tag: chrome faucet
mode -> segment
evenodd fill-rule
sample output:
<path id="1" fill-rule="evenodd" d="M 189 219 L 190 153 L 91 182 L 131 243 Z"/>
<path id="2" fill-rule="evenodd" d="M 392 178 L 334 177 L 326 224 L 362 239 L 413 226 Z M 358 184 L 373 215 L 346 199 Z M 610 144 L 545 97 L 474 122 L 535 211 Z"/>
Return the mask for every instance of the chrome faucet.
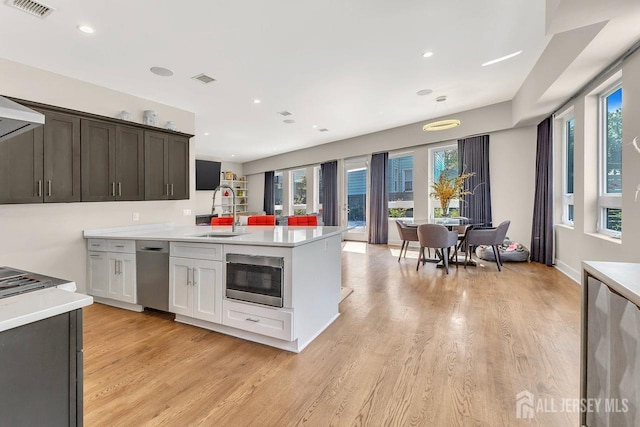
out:
<path id="1" fill-rule="evenodd" d="M 225 188 L 231 190 L 232 196 L 232 232 L 236 232 L 236 211 L 235 196 L 235 192 L 232 187 L 226 184 L 220 184 L 214 191 L 213 195 L 212 204 L 212 215 L 214 214 L 215 208 L 215 198 L 217 193 L 220 189 Z"/>

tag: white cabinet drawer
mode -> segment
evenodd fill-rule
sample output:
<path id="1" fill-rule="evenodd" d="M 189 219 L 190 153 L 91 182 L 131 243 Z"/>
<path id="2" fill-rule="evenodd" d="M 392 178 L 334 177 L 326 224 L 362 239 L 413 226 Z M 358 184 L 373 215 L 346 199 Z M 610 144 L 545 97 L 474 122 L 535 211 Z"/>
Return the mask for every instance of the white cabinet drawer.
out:
<path id="1" fill-rule="evenodd" d="M 208 244 L 192 243 L 170 242 L 170 256 L 176 257 L 207 260 L 220 261 L 223 259 L 222 252 L 222 244 Z"/>
<path id="2" fill-rule="evenodd" d="M 284 311 L 281 309 L 274 309 L 227 300 L 223 300 L 223 316 L 222 323 L 228 326 L 288 341 L 294 341 L 293 326 L 293 313 L 289 311 Z"/>
<path id="3" fill-rule="evenodd" d="M 113 240 L 109 239 L 107 242 L 107 247 L 109 252 L 122 253 L 135 253 L 136 249 L 134 240 Z"/>
<path id="4" fill-rule="evenodd" d="M 87 249 L 90 251 L 97 251 L 104 252 L 108 251 L 107 246 L 107 240 L 105 239 L 88 239 L 87 245 Z"/>

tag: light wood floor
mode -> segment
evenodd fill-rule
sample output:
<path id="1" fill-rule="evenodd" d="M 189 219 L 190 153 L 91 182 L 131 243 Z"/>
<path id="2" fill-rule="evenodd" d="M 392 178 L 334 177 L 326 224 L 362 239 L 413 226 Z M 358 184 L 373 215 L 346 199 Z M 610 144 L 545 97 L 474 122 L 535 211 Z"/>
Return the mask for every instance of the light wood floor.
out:
<path id="1" fill-rule="evenodd" d="M 578 398 L 579 394 L 579 286 L 552 268 L 536 264 L 510 263 L 499 274 L 494 264 L 488 263 L 483 267 L 453 270 L 448 277 L 431 263 L 415 272 L 415 258 L 396 263 L 398 248 L 350 243 L 343 255 L 343 283 L 355 291 L 340 304 L 341 316 L 304 351 L 298 355 L 174 322 L 160 313 L 134 313 L 94 303 L 84 311 L 84 384 L 85 426 L 197 425 L 210 426 L 368 425 L 479 426 L 578 426 L 578 413 L 537 413 L 534 421 L 516 420 L 515 395 L 525 389 L 544 399 Z"/>

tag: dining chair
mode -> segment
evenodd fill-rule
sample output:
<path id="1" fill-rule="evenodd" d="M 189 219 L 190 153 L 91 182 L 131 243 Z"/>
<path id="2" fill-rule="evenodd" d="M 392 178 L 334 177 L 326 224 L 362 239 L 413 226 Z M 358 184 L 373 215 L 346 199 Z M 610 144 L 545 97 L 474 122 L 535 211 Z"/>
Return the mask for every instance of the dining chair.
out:
<path id="1" fill-rule="evenodd" d="M 495 257 L 498 270 L 501 271 L 502 263 L 498 246 L 502 244 L 506 236 L 506 234 L 510 224 L 510 220 L 507 220 L 498 225 L 498 227 L 492 228 L 470 229 L 467 233 L 466 240 L 465 263 L 465 269 L 467 265 L 467 257 L 471 258 L 471 247 L 481 245 L 492 246 Z"/>
<path id="2" fill-rule="evenodd" d="M 318 226 L 318 217 L 315 215 L 298 215 L 296 216 L 291 216 L 287 218 L 287 226 Z"/>
<path id="3" fill-rule="evenodd" d="M 257 215 L 253 216 L 249 216 L 247 220 L 247 225 L 250 226 L 262 225 L 263 226 L 274 226 L 275 224 L 275 215 Z"/>
<path id="4" fill-rule="evenodd" d="M 457 258 L 457 253 L 458 233 L 455 231 L 450 231 L 445 226 L 437 224 L 422 224 L 417 228 L 417 232 L 420 244 L 420 251 L 416 271 L 419 269 L 420 262 L 426 263 L 425 252 L 425 248 L 434 248 L 436 253 L 443 265 L 447 274 L 450 274 L 448 269 L 450 249 L 452 246 L 454 249 L 454 257 Z M 456 262 L 456 268 L 459 266 Z"/>
<path id="5" fill-rule="evenodd" d="M 402 244 L 398 260 L 399 263 L 404 249 L 404 256 L 406 259 L 406 254 L 408 249 L 409 243 L 413 241 L 417 242 L 419 241 L 417 231 L 417 227 L 409 227 L 401 220 L 396 220 L 396 224 L 399 236 L 402 241 Z M 429 255 L 430 257 L 430 250 Z"/>
<path id="6" fill-rule="evenodd" d="M 233 225 L 233 217 L 212 217 L 211 220 L 210 225 L 213 226 L 226 226 Z"/>

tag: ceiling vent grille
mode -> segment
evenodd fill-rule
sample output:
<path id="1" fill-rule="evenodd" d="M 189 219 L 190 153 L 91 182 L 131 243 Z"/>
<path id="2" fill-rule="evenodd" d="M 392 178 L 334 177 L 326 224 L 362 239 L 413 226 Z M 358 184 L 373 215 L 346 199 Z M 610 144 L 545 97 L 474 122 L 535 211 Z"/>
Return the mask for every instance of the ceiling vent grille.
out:
<path id="1" fill-rule="evenodd" d="M 203 73 L 192 77 L 192 79 L 199 81 L 205 84 L 207 84 L 216 81 L 215 79 Z"/>
<path id="2" fill-rule="evenodd" d="M 317 130 L 319 130 L 319 132 L 325 132 L 330 131 L 326 128 L 322 128 Z"/>
<path id="3" fill-rule="evenodd" d="M 277 113 L 279 114 L 286 117 L 286 116 L 290 116 L 294 113 L 292 113 L 286 110 L 282 111 Z"/>
<path id="4" fill-rule="evenodd" d="M 5 3 L 10 6 L 20 10 L 29 14 L 43 19 L 50 15 L 55 9 L 43 3 L 38 2 L 31 0 L 7 0 Z"/>

